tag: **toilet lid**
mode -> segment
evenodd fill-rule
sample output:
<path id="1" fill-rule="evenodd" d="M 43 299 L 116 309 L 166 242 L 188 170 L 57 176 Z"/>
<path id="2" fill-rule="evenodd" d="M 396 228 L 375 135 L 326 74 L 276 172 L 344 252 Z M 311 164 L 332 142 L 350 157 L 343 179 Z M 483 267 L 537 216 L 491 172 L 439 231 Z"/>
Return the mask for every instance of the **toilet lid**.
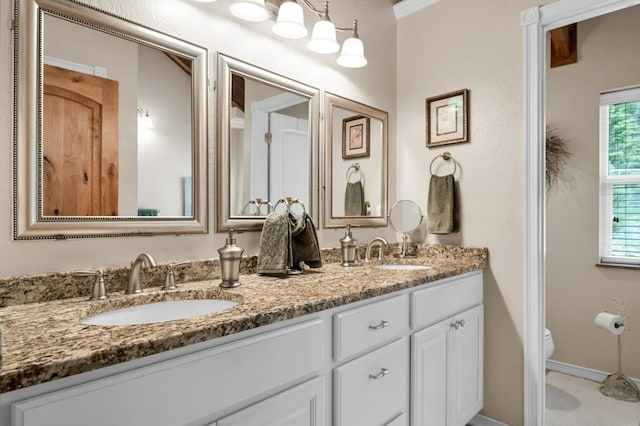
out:
<path id="1" fill-rule="evenodd" d="M 545 338 L 548 337 L 552 336 L 551 335 L 551 333 L 549 329 L 545 328 Z"/>

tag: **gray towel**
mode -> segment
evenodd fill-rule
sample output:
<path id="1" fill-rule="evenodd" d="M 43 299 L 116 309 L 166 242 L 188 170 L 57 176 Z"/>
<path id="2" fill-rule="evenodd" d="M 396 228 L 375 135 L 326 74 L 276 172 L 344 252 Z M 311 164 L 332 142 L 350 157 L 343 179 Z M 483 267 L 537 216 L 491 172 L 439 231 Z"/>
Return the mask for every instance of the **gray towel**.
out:
<path id="1" fill-rule="evenodd" d="M 257 273 L 262 274 L 285 274 L 289 268 L 293 265 L 293 261 L 291 245 L 291 233 L 290 222 L 288 213 L 282 213 L 272 212 L 267 216 L 263 225 L 260 241 L 260 247 L 257 266 Z"/>
<path id="2" fill-rule="evenodd" d="M 300 262 L 303 262 L 311 268 L 318 268 L 322 267 L 322 262 L 318 240 L 314 224 L 309 215 L 305 213 L 303 216 L 291 214 L 290 216 L 292 233 L 293 269 L 301 269 Z"/>
<path id="3" fill-rule="evenodd" d="M 345 193 L 345 216 L 361 216 L 366 214 L 364 187 L 361 180 L 356 182 L 347 182 Z"/>
<path id="4" fill-rule="evenodd" d="M 455 199 L 456 198 L 454 177 L 451 175 L 441 176 L 432 175 L 430 179 L 427 207 L 427 232 L 433 234 L 448 234 L 457 231 L 457 223 Z"/>

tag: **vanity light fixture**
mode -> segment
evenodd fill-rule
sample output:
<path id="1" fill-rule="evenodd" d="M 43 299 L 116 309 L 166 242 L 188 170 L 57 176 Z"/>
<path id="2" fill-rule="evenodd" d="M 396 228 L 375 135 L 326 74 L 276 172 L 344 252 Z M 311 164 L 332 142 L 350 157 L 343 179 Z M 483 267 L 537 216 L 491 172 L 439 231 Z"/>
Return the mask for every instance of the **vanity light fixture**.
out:
<path id="1" fill-rule="evenodd" d="M 146 128 L 152 128 L 154 127 L 152 119 L 149 115 L 149 110 L 145 110 L 141 107 L 139 107 L 138 110 L 138 123 L 139 127 Z"/>
<path id="2" fill-rule="evenodd" d="M 334 25 L 329 16 L 329 1 L 325 0 L 322 10 L 318 9 L 308 0 L 299 0 L 317 16 L 318 20 L 314 25 L 311 38 L 307 44 L 307 48 L 314 52 L 322 54 L 331 54 L 341 49 L 336 37 L 336 31 L 350 32 L 351 36 L 347 38 L 343 44 L 341 53 L 337 60 L 338 64 L 345 67 L 358 68 L 366 65 L 367 61 L 364 55 L 364 46 L 358 35 L 357 26 L 357 20 L 353 21 L 353 27 L 341 28 Z M 303 10 L 302 6 L 295 0 L 234 0 L 229 9 L 233 15 L 242 19 L 250 21 L 260 21 L 275 17 L 271 10 L 277 10 L 277 17 L 272 29 L 275 34 L 285 38 L 298 39 L 307 36 L 308 31 L 304 23 Z"/>

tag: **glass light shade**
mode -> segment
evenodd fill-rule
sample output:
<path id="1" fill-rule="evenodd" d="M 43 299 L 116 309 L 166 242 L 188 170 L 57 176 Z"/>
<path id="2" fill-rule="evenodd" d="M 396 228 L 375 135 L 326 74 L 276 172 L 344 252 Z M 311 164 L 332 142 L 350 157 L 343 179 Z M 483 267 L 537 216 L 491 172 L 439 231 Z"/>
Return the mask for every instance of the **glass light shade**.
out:
<path id="1" fill-rule="evenodd" d="M 146 128 L 152 128 L 154 127 L 152 119 L 148 114 L 148 110 L 145 115 L 140 115 L 138 119 L 138 123 L 139 127 Z"/>
<path id="2" fill-rule="evenodd" d="M 276 23 L 272 26 L 272 30 L 275 34 L 286 38 L 297 39 L 305 37 L 308 33 L 308 32 L 304 24 L 303 9 L 299 4 L 294 1 L 286 1 L 280 5 Z"/>
<path id="3" fill-rule="evenodd" d="M 308 49 L 314 52 L 324 54 L 328 54 L 336 52 L 340 49 L 340 45 L 336 42 L 336 32 L 334 24 L 328 20 L 320 20 L 314 25 L 311 39 L 307 44 Z"/>
<path id="4" fill-rule="evenodd" d="M 215 2 L 218 0 L 193 0 L 197 2 L 208 3 Z"/>
<path id="5" fill-rule="evenodd" d="M 358 37 L 350 37 L 345 40 L 342 47 L 341 54 L 336 61 L 340 66 L 351 68 L 356 68 L 363 67 L 368 63 L 364 55 L 364 50 L 363 43 Z"/>
<path id="6" fill-rule="evenodd" d="M 265 6 L 264 0 L 234 0 L 229 7 L 230 12 L 235 16 L 246 21 L 258 22 L 267 20 L 270 16 L 270 15 Z"/>

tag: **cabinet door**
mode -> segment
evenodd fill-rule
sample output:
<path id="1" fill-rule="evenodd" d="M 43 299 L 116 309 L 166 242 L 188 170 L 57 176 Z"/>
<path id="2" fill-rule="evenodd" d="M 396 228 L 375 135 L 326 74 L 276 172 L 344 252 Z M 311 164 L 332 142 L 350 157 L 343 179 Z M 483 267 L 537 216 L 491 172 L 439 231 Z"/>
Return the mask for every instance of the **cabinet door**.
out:
<path id="1" fill-rule="evenodd" d="M 449 389 L 448 382 L 450 364 L 448 358 L 449 339 L 453 336 L 450 332 L 450 320 L 445 320 L 415 334 L 411 337 L 412 343 L 412 376 L 411 380 L 412 392 L 411 410 L 412 426 L 442 426 L 447 425 L 447 405 Z"/>
<path id="2" fill-rule="evenodd" d="M 266 426 L 320 426 L 325 425 L 325 384 L 323 376 L 302 384 L 233 414 L 215 423 L 216 426 L 253 426 L 257 425 Z"/>
<path id="3" fill-rule="evenodd" d="M 481 305 L 455 316 L 455 320 L 460 324 L 458 328 L 451 329 L 452 337 L 452 347 L 450 359 L 452 363 L 452 383 L 453 397 L 452 404 L 454 421 L 453 426 L 464 426 L 479 412 L 483 404 L 483 306 Z"/>

